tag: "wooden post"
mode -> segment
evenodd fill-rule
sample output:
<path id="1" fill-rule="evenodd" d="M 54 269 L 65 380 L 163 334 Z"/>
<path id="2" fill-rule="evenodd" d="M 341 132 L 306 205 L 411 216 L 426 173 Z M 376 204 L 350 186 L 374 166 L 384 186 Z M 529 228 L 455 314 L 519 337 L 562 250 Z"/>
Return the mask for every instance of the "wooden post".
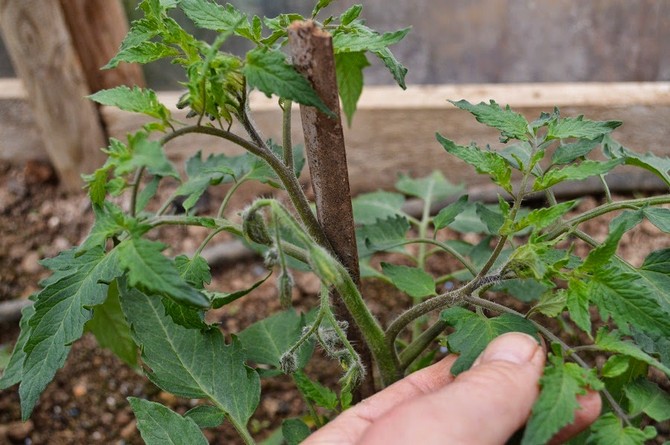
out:
<path id="1" fill-rule="evenodd" d="M 120 45 L 128 31 L 128 23 L 120 0 L 60 0 L 64 17 L 68 27 L 74 47 L 81 62 L 90 92 L 94 92 L 122 85 L 131 85 L 144 86 L 145 82 L 140 65 L 122 63 L 116 69 L 106 70 L 100 69 L 116 54 Z"/>
<path id="2" fill-rule="evenodd" d="M 293 63 L 297 70 L 307 78 L 316 92 L 328 108 L 336 114 L 336 118 L 329 117 L 312 107 L 301 105 L 300 109 L 308 163 L 315 197 L 318 218 L 331 245 L 334 252 L 349 272 L 356 283 L 360 288 L 360 274 L 348 175 L 346 155 L 340 112 L 339 100 L 332 43 L 332 36 L 318 27 L 311 21 L 293 23 L 289 28 L 289 38 Z M 374 393 L 374 383 L 371 365 L 371 354 L 341 300 L 337 298 L 334 302 L 338 316 L 349 321 L 351 338 L 358 347 L 361 358 L 369 371 L 358 395 L 361 399 Z"/>
<path id="3" fill-rule="evenodd" d="M 40 0 L 0 0 L 0 23 L 5 43 L 17 73 L 22 80 L 27 91 L 44 144 L 64 187 L 69 190 L 81 189 L 82 183 L 79 174 L 91 171 L 102 163 L 103 156 L 99 149 L 105 145 L 104 133 L 94 104 L 84 97 L 89 93 L 80 62 L 73 47 L 60 6 L 57 2 Z"/>

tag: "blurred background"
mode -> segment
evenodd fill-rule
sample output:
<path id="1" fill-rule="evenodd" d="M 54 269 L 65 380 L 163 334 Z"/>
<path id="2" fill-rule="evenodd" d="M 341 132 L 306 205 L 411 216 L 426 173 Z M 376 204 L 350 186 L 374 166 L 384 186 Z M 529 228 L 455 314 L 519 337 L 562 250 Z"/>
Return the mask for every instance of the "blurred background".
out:
<path id="1" fill-rule="evenodd" d="M 363 16 L 373 28 L 388 31 L 411 25 L 413 29 L 406 39 L 393 49 L 399 60 L 409 67 L 408 84 L 488 83 L 525 82 L 670 81 L 670 0 L 411 0 L 336 0 L 328 12 L 338 14 L 354 3 L 364 3 Z M 283 11 L 291 10 L 309 15 L 313 0 L 235 0 L 230 2 L 253 15 L 272 17 Z M 149 85 L 156 89 L 177 89 L 180 71 L 166 64 L 157 63 L 144 69 Z M 390 84 L 393 80 L 377 61 L 366 73 L 368 84 Z M 13 77 L 12 68 L 4 48 L 0 44 L 0 77 Z M 138 0 L 124 0 L 124 6 L 131 20 L 138 15 L 136 8 Z M 228 51 L 241 53 L 244 49 L 240 42 L 230 40 Z M 183 20 L 184 26 L 190 26 L 187 20 Z"/>

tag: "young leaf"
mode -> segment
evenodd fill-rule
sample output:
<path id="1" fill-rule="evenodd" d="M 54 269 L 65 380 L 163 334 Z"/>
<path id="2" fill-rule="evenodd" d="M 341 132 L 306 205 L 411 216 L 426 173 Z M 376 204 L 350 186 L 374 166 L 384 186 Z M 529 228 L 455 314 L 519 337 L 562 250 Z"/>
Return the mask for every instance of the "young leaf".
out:
<path id="1" fill-rule="evenodd" d="M 337 394 L 328 388 L 321 384 L 308 378 L 303 372 L 296 372 L 293 376 L 295 382 L 298 388 L 305 397 L 311 400 L 319 406 L 331 410 L 337 409 L 338 401 Z"/>
<path id="2" fill-rule="evenodd" d="M 282 422 L 282 434 L 288 445 L 298 445 L 304 441 L 311 433 L 309 426 L 300 419 L 296 418 L 287 419 Z"/>
<path id="3" fill-rule="evenodd" d="M 440 230 L 448 226 L 455 221 L 456 217 L 463 212 L 466 207 L 468 200 L 468 195 L 463 195 L 456 201 L 440 210 L 440 212 L 434 217 L 433 222 L 435 230 Z"/>
<path id="4" fill-rule="evenodd" d="M 477 121 L 482 123 L 490 127 L 498 129 L 501 132 L 503 143 L 510 139 L 516 139 L 524 141 L 528 140 L 528 123 L 524 117 L 520 114 L 513 112 L 508 105 L 506 108 L 502 109 L 495 101 L 491 100 L 489 104 L 482 102 L 476 105 L 472 104 L 465 100 L 461 100 L 457 102 L 450 100 L 452 104 L 459 108 L 467 111 L 474 115 Z"/>
<path id="5" fill-rule="evenodd" d="M 201 429 L 208 428 L 216 428 L 224 422 L 225 418 L 225 413 L 220 408 L 210 405 L 198 405 L 185 413 L 184 417 L 193 420 Z"/>
<path id="6" fill-rule="evenodd" d="M 341 24 L 345 26 L 351 23 L 360 16 L 361 12 L 362 12 L 363 6 L 358 4 L 352 6 L 339 16 L 339 20 Z"/>
<path id="7" fill-rule="evenodd" d="M 670 377 L 670 368 L 664 365 L 643 351 L 636 345 L 632 342 L 621 338 L 621 334 L 617 331 L 608 332 L 606 328 L 599 329 L 594 343 L 603 351 L 618 353 L 634 358 L 650 365 L 660 370 Z"/>
<path id="8" fill-rule="evenodd" d="M 364 225 L 357 230 L 357 238 L 364 243 L 361 247 L 365 247 L 361 252 L 361 256 L 365 250 L 375 251 L 386 251 L 403 250 L 400 244 L 406 241 L 406 234 L 410 227 L 409 223 L 406 218 L 399 216 L 391 217 L 384 220 L 379 220 L 374 224 Z"/>
<path id="9" fill-rule="evenodd" d="M 560 357 L 550 356 L 550 365 L 545 368 L 544 374 L 540 381 L 542 388 L 540 394 L 533 407 L 530 419 L 526 427 L 522 441 L 522 445 L 541 445 L 546 443 L 563 427 L 573 422 L 575 412 L 579 407 L 577 400 L 577 395 L 583 395 L 587 393 L 587 388 L 600 389 L 604 386 L 596 378 L 593 370 L 587 370 L 574 363 L 564 363 Z"/>
<path id="10" fill-rule="evenodd" d="M 175 192 L 175 196 L 187 196 L 182 205 L 187 213 L 193 207 L 194 207 L 201 196 L 210 185 L 217 185 L 221 183 L 227 175 L 231 179 L 235 173 L 233 169 L 229 164 L 231 159 L 223 155 L 211 155 L 203 162 L 200 151 L 187 161 L 185 170 L 188 176 L 188 180 L 181 184 Z"/>
<path id="11" fill-rule="evenodd" d="M 480 354 L 493 339 L 504 333 L 511 332 L 523 332 L 537 337 L 537 331 L 534 325 L 528 320 L 512 314 L 504 314 L 497 317 L 488 318 L 461 307 L 452 307 L 441 312 L 441 319 L 451 326 L 455 327 L 456 331 L 448 336 L 449 351 L 461 354 L 450 370 L 454 376 L 468 369 Z"/>
<path id="12" fill-rule="evenodd" d="M 488 174 L 494 182 L 510 193 L 512 192 L 511 177 L 511 169 L 505 158 L 493 151 L 484 151 L 473 145 L 467 147 L 458 145 L 438 133 L 436 135 L 437 139 L 446 151 L 456 156 L 465 162 L 475 167 L 476 171 L 481 174 Z"/>
<path id="13" fill-rule="evenodd" d="M 137 348 L 132 338 L 129 326 L 122 311 L 120 304 L 118 287 L 115 279 L 109 286 L 108 295 L 104 303 L 98 305 L 93 308 L 93 317 L 86 323 L 85 328 L 94 334 L 99 345 L 110 350 L 119 358 L 132 367 L 136 367 L 138 353 Z"/>
<path id="14" fill-rule="evenodd" d="M 513 225 L 513 233 L 522 230 L 527 227 L 532 226 L 537 230 L 541 230 L 551 225 L 561 217 L 572 209 L 577 204 L 577 200 L 573 200 L 557 204 L 551 207 L 532 210 L 531 212 L 523 217 Z"/>
<path id="15" fill-rule="evenodd" d="M 305 317 L 300 315 L 292 308 L 278 313 L 257 322 L 240 332 L 238 337 L 244 348 L 246 359 L 259 364 L 265 364 L 280 368 L 280 357 L 292 347 L 300 338 L 306 324 Z M 314 348 L 314 341 L 308 341 L 298 349 L 298 369 L 304 368 L 311 356 Z"/>
<path id="16" fill-rule="evenodd" d="M 159 42 L 154 42 L 147 40 L 124 48 L 122 44 L 120 51 L 101 69 L 116 69 L 121 62 L 132 63 L 147 64 L 168 57 L 175 57 L 180 54 L 177 49 Z"/>
<path id="17" fill-rule="evenodd" d="M 489 229 L 487 223 L 481 220 L 480 212 L 477 211 L 480 203 L 473 203 L 475 202 L 466 204 L 464 209 L 449 226 L 450 229 L 463 233 L 480 233 L 489 235 L 493 234 Z"/>
<path id="18" fill-rule="evenodd" d="M 435 171 L 428 176 L 420 178 L 412 178 L 406 175 L 401 174 L 395 185 L 396 189 L 404 194 L 417 197 L 430 204 L 438 202 L 463 191 L 464 187 L 461 185 L 454 185 L 447 180 L 440 171 Z"/>
<path id="19" fill-rule="evenodd" d="M 119 260 L 119 253 L 116 249 L 107 254 L 100 248 L 92 249 L 78 257 L 70 258 L 66 271 L 56 272 L 49 281 L 45 281 L 46 287 L 37 295 L 34 308 L 35 312 L 29 320 L 30 332 L 24 348 L 25 355 L 19 391 L 21 398 L 22 416 L 24 420 L 29 417 L 39 396 L 46 386 L 53 378 L 57 370 L 63 366 L 73 342 L 82 336 L 85 323 L 94 316 L 90 308 L 104 302 L 108 293 L 108 283 L 120 275 Z M 52 266 L 61 260 L 52 260 Z"/>
<path id="20" fill-rule="evenodd" d="M 645 285 L 650 289 L 660 305 L 666 312 L 670 313 L 670 296 L 667 291 L 670 287 L 670 248 L 651 252 L 645 259 L 642 265 L 637 271 L 644 281 Z"/>
<path id="21" fill-rule="evenodd" d="M 204 295 L 188 284 L 180 277 L 174 263 L 163 255 L 162 250 L 166 247 L 161 243 L 155 242 L 140 238 L 129 238 L 117 245 L 121 267 L 127 272 L 130 286 L 139 286 L 150 292 L 165 295 L 180 303 L 208 309 L 210 302 Z"/>
<path id="22" fill-rule="evenodd" d="M 533 191 L 539 191 L 544 190 L 557 184 L 564 181 L 577 181 L 586 179 L 592 176 L 602 175 L 607 173 L 615 167 L 621 164 L 621 160 L 612 160 L 603 162 L 587 160 L 575 165 L 569 165 L 560 169 L 555 168 L 548 171 L 541 177 L 537 179 L 533 185 Z"/>
<path id="23" fill-rule="evenodd" d="M 557 148 L 552 156 L 551 164 L 569 164 L 581 157 L 588 155 L 599 143 L 597 140 L 585 140 L 583 139 L 573 143 L 562 144 Z"/>
<path id="24" fill-rule="evenodd" d="M 543 293 L 538 304 L 533 307 L 533 312 L 539 312 L 549 317 L 557 317 L 563 311 L 566 306 L 567 300 L 567 292 L 563 290 L 556 291 L 550 291 Z"/>
<path id="25" fill-rule="evenodd" d="M 296 71 L 294 67 L 288 64 L 285 56 L 281 51 L 262 48 L 257 48 L 247 53 L 246 62 L 242 70 L 250 87 L 257 88 L 269 97 L 274 94 L 282 98 L 291 100 L 301 104 L 315 107 L 328 116 L 333 116 L 333 112 L 329 110 L 305 78 Z"/>
<path id="26" fill-rule="evenodd" d="M 179 0 L 179 6 L 190 20 L 198 27 L 215 31 L 222 33 L 232 33 L 245 22 L 246 16 L 230 4 L 223 6 L 208 0 Z M 246 24 L 248 28 L 248 20 Z"/>
<path id="27" fill-rule="evenodd" d="M 625 231 L 625 226 L 621 224 L 612 229 L 604 242 L 590 252 L 578 270 L 586 272 L 593 272 L 607 265 L 615 254 L 619 243 Z"/>
<path id="28" fill-rule="evenodd" d="M 546 138 L 549 140 L 554 139 L 560 139 L 575 138 L 593 140 L 611 132 L 614 129 L 622 125 L 622 121 L 593 121 L 585 119 L 581 116 L 574 118 L 562 118 L 549 122 Z"/>
<path id="29" fill-rule="evenodd" d="M 203 331 L 185 328 L 177 325 L 167 316 L 159 297 L 145 295 L 136 289 L 128 289 L 120 282 L 122 308 L 131 325 L 133 336 L 142 351 L 142 360 L 150 370 L 147 374 L 151 381 L 164 390 L 185 398 L 206 398 L 228 416 L 237 427 L 245 425 L 257 407 L 260 397 L 260 378 L 256 372 L 244 365 L 244 352 L 239 340 L 235 336 L 230 344 L 226 344 L 220 330 L 214 329 Z"/>
<path id="30" fill-rule="evenodd" d="M 477 202 L 475 203 L 476 209 L 477 214 L 484 223 L 488 229 L 488 233 L 493 234 L 498 234 L 505 221 L 505 216 L 493 209 L 489 206 Z"/>
<path id="31" fill-rule="evenodd" d="M 110 202 L 104 202 L 102 206 L 97 205 L 93 205 L 93 209 L 95 216 L 95 221 L 88 235 L 84 241 L 77 249 L 77 254 L 81 254 L 91 249 L 96 248 L 104 247 L 107 240 L 119 234 L 131 226 L 131 224 L 120 208 Z"/>
<path id="32" fill-rule="evenodd" d="M 573 278 L 569 280 L 569 284 L 567 292 L 567 300 L 566 302 L 570 317 L 577 326 L 590 336 L 591 334 L 591 319 L 589 310 L 590 304 L 590 298 L 588 285 L 584 281 Z"/>
<path id="33" fill-rule="evenodd" d="M 192 306 L 187 306 L 177 303 L 173 300 L 165 298 L 161 298 L 163 304 L 165 308 L 165 313 L 170 316 L 173 322 L 183 327 L 191 329 L 199 329 L 204 330 L 213 328 L 212 326 L 206 323 L 203 310 L 195 308 Z"/>
<path id="34" fill-rule="evenodd" d="M 196 423 L 191 419 L 183 417 L 161 404 L 129 396 L 128 400 L 137 420 L 137 427 L 146 445 L 159 445 L 172 444 L 195 445 L 208 445 L 207 440 Z"/>
<path id="35" fill-rule="evenodd" d="M 209 292 L 211 303 L 211 308 L 216 309 L 222 307 L 250 293 L 261 285 L 271 276 L 272 272 L 269 272 L 265 277 L 255 283 L 249 288 L 243 289 L 229 293 Z"/>
<path id="36" fill-rule="evenodd" d="M 136 86 L 132 88 L 125 86 L 120 86 L 113 88 L 99 91 L 87 97 L 94 101 L 103 105 L 108 105 L 115 106 L 125 111 L 140 113 L 156 118 L 167 124 L 171 119 L 170 111 L 163 105 L 158 100 L 156 93 L 150 89 L 143 89 Z"/>
<path id="37" fill-rule="evenodd" d="M 619 327 L 625 331 L 629 329 L 629 324 L 645 332 L 670 336 L 670 316 L 659 304 L 652 290 L 645 283 L 638 274 L 630 273 L 612 266 L 601 270 L 594 274 L 589 284 L 589 292 L 592 300 L 598 307 L 603 318 L 612 317 Z"/>
<path id="38" fill-rule="evenodd" d="M 175 258 L 175 265 L 181 277 L 189 284 L 199 289 L 203 289 L 205 284 L 209 284 L 212 278 L 209 265 L 205 259 L 200 255 L 190 258 L 185 255 L 180 255 Z"/>
<path id="39" fill-rule="evenodd" d="M 655 428 L 651 426 L 647 426 L 642 430 L 632 426 L 623 427 L 621 420 L 612 413 L 608 413 L 601 416 L 591 427 L 591 433 L 588 439 L 587 445 L 645 445 L 647 441 L 656 437 L 657 433 Z"/>
<path id="40" fill-rule="evenodd" d="M 637 153 L 623 146 L 608 136 L 605 136 L 602 141 L 604 154 L 612 159 L 619 159 L 625 162 L 626 165 L 633 165 L 649 171 L 661 178 L 670 187 L 670 176 L 668 173 L 670 170 L 670 158 L 666 157 L 659 157 L 651 153 L 644 153 L 646 154 Z"/>
<path id="41" fill-rule="evenodd" d="M 382 262 L 382 270 L 385 275 L 390 278 L 394 285 L 403 292 L 414 298 L 422 298 L 437 295 L 435 290 L 436 286 L 433 277 L 422 269 L 418 268 L 399 265 L 395 265 L 388 263 Z"/>
<path id="42" fill-rule="evenodd" d="M 670 209 L 664 208 L 647 207 L 641 210 L 645 217 L 660 230 L 666 233 L 670 233 Z"/>
<path id="43" fill-rule="evenodd" d="M 402 207 L 405 201 L 405 197 L 401 194 L 383 191 L 377 191 L 358 195 L 352 201 L 354 219 L 357 224 L 367 225 L 368 224 L 375 224 L 378 219 L 382 220 L 390 217 L 403 216 Z"/>
<path id="44" fill-rule="evenodd" d="M 670 419 L 670 396 L 656 384 L 646 379 L 641 378 L 625 386 L 624 391 L 630 403 L 629 411 L 633 415 L 644 413 L 659 423 Z"/>
<path id="45" fill-rule="evenodd" d="M 630 369 L 631 365 L 631 357 L 626 356 L 622 355 L 611 355 L 602 367 L 601 370 L 601 376 L 604 378 L 612 379 L 620 376 Z"/>
<path id="46" fill-rule="evenodd" d="M 348 125 L 351 126 L 357 103 L 362 93 L 364 80 L 363 71 L 369 64 L 364 52 L 351 52 L 335 54 L 336 75 L 339 93 L 342 103 L 343 110 L 347 118 Z"/>

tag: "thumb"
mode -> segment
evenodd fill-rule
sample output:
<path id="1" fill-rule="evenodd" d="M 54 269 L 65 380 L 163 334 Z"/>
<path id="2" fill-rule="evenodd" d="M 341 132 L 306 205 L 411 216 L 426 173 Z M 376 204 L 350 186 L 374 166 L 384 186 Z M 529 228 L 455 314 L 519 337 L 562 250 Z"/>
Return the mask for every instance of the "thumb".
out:
<path id="1" fill-rule="evenodd" d="M 526 334 L 508 333 L 493 340 L 474 363 L 471 369 L 461 374 L 451 383 L 437 391 L 398 406 L 369 428 L 359 444 L 401 444 L 405 443 L 438 444 L 472 444 L 493 445 L 504 444 L 511 435 L 526 422 L 539 391 L 538 383 L 545 362 L 545 352 L 536 340 Z"/>

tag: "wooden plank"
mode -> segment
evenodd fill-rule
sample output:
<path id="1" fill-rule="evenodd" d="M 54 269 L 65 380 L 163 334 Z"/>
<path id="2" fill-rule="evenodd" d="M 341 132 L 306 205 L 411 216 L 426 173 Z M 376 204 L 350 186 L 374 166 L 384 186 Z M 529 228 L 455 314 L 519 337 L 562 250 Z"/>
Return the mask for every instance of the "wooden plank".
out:
<path id="1" fill-rule="evenodd" d="M 72 40 L 73 44 L 81 62 L 90 92 L 94 92 L 120 85 L 145 85 L 144 78 L 140 65 L 122 63 L 116 69 L 106 70 L 100 69 L 116 54 L 121 43 L 128 31 L 127 19 L 120 0 L 60 0 L 63 12 Z"/>
<path id="2" fill-rule="evenodd" d="M 0 24 L 4 39 L 15 68 L 25 87 L 33 109 L 36 124 L 47 151 L 66 189 L 75 190 L 81 187 L 80 173 L 89 171 L 103 159 L 98 150 L 105 141 L 95 106 L 84 97 L 89 93 L 80 63 L 72 45 L 59 4 L 55 2 L 38 0 L 0 0 Z"/>
<path id="3" fill-rule="evenodd" d="M 481 185 L 487 180 L 445 154 L 435 139 L 436 130 L 460 143 L 478 142 L 497 144 L 497 134 L 475 121 L 468 113 L 455 109 L 446 99 L 464 99 L 474 102 L 493 99 L 502 104 L 508 104 L 531 119 L 537 117 L 541 111 L 551 111 L 556 104 L 565 116 L 583 114 L 592 119 L 620 119 L 625 123 L 613 134 L 625 144 L 639 151 L 650 151 L 659 155 L 670 156 L 670 126 L 670 82 L 639 83 L 496 84 L 410 87 L 405 92 L 398 88 L 374 86 L 365 89 L 352 128 L 344 127 L 351 188 L 354 193 L 392 187 L 399 171 L 422 176 L 437 168 L 444 171 L 452 181 Z M 219 152 L 240 153 L 238 148 L 209 137 L 197 136 L 181 138 L 170 143 L 168 150 L 173 159 L 180 162 L 200 149 L 205 153 Z M 276 101 L 254 93 L 251 105 L 256 120 L 266 137 L 280 138 L 281 115 Z M 135 131 L 147 120 L 138 115 L 103 106 L 102 113 L 112 136 L 123 138 L 127 132 Z M 14 106 L 25 101 L 15 81 L 0 80 L 0 116 L 11 113 Z M 23 142 L 8 138 L 7 123 L 0 119 L 0 156 L 8 159 L 6 146 L 11 145 L 14 151 L 22 154 L 41 153 L 27 141 L 23 149 L 19 148 Z M 178 119 L 185 120 L 184 112 L 173 108 L 181 92 L 161 92 L 159 99 L 169 106 Z M 301 142 L 301 129 L 294 124 L 294 143 Z M 297 106 L 294 111 L 294 122 L 298 122 L 299 114 Z M 29 136 L 34 132 L 27 128 L 23 133 Z"/>

